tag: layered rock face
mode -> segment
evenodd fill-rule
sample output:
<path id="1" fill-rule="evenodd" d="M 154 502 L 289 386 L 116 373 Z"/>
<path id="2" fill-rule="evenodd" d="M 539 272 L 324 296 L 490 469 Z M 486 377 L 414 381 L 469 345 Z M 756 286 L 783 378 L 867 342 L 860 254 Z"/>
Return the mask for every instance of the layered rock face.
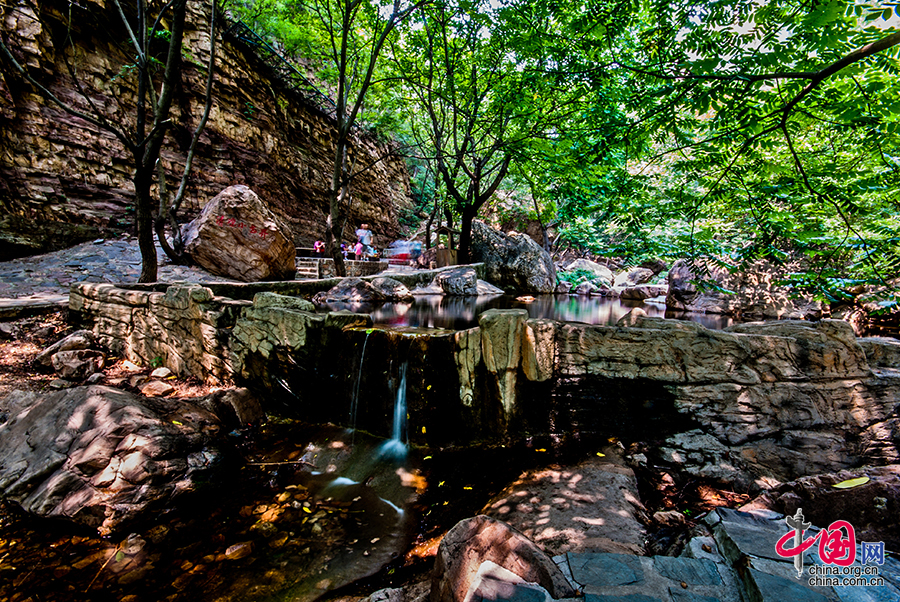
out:
<path id="1" fill-rule="evenodd" d="M 0 260 L 59 248 L 133 226 L 132 159 L 115 137 L 47 102 L 0 60 Z M 247 47 L 226 31 L 218 48 L 213 107 L 207 127 L 201 138 L 183 209 L 184 218 L 193 218 L 207 201 L 231 184 L 244 184 L 252 188 L 293 231 L 295 242 L 305 247 L 323 235 L 335 131 L 334 122 L 327 114 L 269 75 L 273 72 Z M 127 69 L 132 59 L 114 5 L 91 2 L 69 5 L 52 0 L 29 3 L 22 1 L 0 8 L 6 39 L 20 63 L 57 97 L 85 111 L 89 107 L 69 76 L 68 59 L 77 73 L 83 89 L 112 123 L 126 124 L 134 122 L 134 91 Z M 359 138 L 352 149 L 358 165 L 375 165 L 354 179 L 349 224 L 366 220 L 380 237 L 391 238 L 398 234 L 397 207 L 409 206 L 408 176 L 403 162 L 373 140 Z M 175 93 L 171 128 L 161 155 L 162 165 L 173 175 L 179 174 L 192 133 L 201 116 L 209 43 L 207 7 L 191 2 L 184 40 L 183 74 Z M 71 9 L 71 32 L 67 26 Z"/>

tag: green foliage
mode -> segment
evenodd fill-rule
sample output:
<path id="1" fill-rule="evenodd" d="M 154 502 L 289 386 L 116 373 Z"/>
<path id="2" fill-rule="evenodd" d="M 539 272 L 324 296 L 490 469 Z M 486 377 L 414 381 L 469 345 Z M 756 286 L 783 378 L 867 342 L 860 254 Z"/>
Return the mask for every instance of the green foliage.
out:
<path id="1" fill-rule="evenodd" d="M 408 153 L 417 215 L 430 213 L 435 204 L 449 204 L 456 216 L 473 216 L 498 188 L 515 191 L 522 203 L 498 208 L 501 217 L 521 223 L 534 219 L 555 226 L 557 247 L 574 246 L 600 255 L 625 256 L 635 263 L 646 258 L 712 257 L 733 269 L 743 269 L 762 257 L 775 262 L 802 260 L 803 269 L 789 280 L 797 289 L 833 301 L 843 300 L 858 286 L 889 282 L 900 274 L 900 44 L 895 38 L 899 4 L 849 0 L 757 2 L 746 0 L 696 2 L 660 0 L 578 0 L 567 4 L 548 0 L 442 1 L 431 3 L 392 36 L 366 102 L 364 122 L 377 137 L 394 136 Z M 267 32 L 287 54 L 303 58 L 310 72 L 333 91 L 337 83 L 320 2 L 291 0 L 260 0 L 236 7 L 245 20 Z M 350 41 L 350 53 L 360 57 L 378 26 L 379 5 L 363 2 Z M 897 302 L 885 296 L 885 308 Z"/>
<path id="2" fill-rule="evenodd" d="M 595 275 L 591 271 L 581 269 L 570 271 L 557 271 L 557 279 L 560 283 L 564 281 L 571 283 L 574 287 L 584 282 L 588 282 L 594 279 Z"/>

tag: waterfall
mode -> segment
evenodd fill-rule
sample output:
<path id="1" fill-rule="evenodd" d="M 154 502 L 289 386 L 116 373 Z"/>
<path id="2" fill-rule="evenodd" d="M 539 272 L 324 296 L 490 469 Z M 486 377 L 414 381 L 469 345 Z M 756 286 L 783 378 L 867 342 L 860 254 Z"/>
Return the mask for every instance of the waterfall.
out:
<path id="1" fill-rule="evenodd" d="M 404 361 L 401 365 L 399 371 L 399 384 L 396 392 L 393 415 L 391 439 L 381 446 L 380 456 L 401 459 L 405 457 L 407 452 L 406 442 L 407 438 L 407 405 L 406 401 L 407 385 L 407 374 L 408 362 Z"/>

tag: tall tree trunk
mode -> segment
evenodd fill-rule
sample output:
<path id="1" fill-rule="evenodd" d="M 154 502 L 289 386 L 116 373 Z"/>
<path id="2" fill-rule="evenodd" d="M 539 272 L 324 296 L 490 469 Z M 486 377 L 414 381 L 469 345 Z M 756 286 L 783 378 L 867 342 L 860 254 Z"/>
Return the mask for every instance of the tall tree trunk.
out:
<path id="1" fill-rule="evenodd" d="M 470 262 L 471 250 L 471 237 L 472 223 L 477 213 L 477 208 L 468 205 L 463 208 L 461 217 L 460 234 L 459 244 L 457 258 L 459 264 L 467 264 Z"/>
<path id="2" fill-rule="evenodd" d="M 336 275 L 344 278 L 347 274 L 340 246 L 342 241 L 344 221 L 342 206 L 350 193 L 348 166 L 347 137 L 350 133 L 339 129 L 336 147 L 335 168 L 332 179 L 332 185 L 329 196 L 329 214 L 326 220 L 326 227 L 325 238 L 326 250 L 334 261 Z"/>
<path id="3" fill-rule="evenodd" d="M 152 201 L 150 191 L 153 171 L 145 167 L 141 156 L 135 156 L 136 169 L 133 179 L 135 190 L 135 210 L 138 241 L 142 259 L 142 266 L 139 283 L 152 283 L 157 281 L 158 275 L 158 266 L 156 250 L 154 243 L 154 238 L 152 212 Z"/>

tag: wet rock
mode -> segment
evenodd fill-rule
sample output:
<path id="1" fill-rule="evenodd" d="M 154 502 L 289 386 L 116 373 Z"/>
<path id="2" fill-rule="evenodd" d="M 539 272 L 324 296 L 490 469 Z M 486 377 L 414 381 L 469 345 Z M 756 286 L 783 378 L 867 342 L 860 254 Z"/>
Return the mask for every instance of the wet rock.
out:
<path id="1" fill-rule="evenodd" d="M 557 285 L 555 292 L 558 294 L 568 294 L 572 289 L 572 283 L 567 281 L 560 281 Z"/>
<path id="2" fill-rule="evenodd" d="M 639 267 L 619 273 L 615 278 L 613 285 L 617 287 L 635 287 L 650 282 L 654 275 L 653 271 L 646 268 Z"/>
<path id="3" fill-rule="evenodd" d="M 430 602 L 463 602 L 472 588 L 480 567 L 487 563 L 492 563 L 515 574 L 526 582 L 534 583 L 545 589 L 555 599 L 574 596 L 576 592 L 551 558 L 526 537 L 503 522 L 481 515 L 457 523 L 443 539 L 439 547 L 432 575 Z"/>
<path id="4" fill-rule="evenodd" d="M 86 330 L 79 330 L 65 337 L 44 350 L 34 359 L 35 363 L 48 368 L 52 366 L 52 357 L 60 351 L 79 350 L 91 349 L 96 343 L 96 338 L 92 331 Z"/>
<path id="5" fill-rule="evenodd" d="M 485 279 L 495 285 L 507 290 L 519 292 L 548 293 L 555 291 L 556 281 L 556 273 L 554 264 L 549 254 L 528 235 L 516 233 L 506 235 L 488 226 L 481 221 L 475 220 L 472 226 L 471 261 L 484 263 Z"/>
<path id="6" fill-rule="evenodd" d="M 505 522 L 541 547 L 547 554 L 554 555 L 570 552 L 610 552 L 630 554 L 643 554 L 643 542 L 646 532 L 639 518 L 647 514 L 640 501 L 634 474 L 611 449 L 605 459 L 593 458 L 570 467 L 542 469 L 526 472 L 485 506 L 481 513 Z"/>
<path id="7" fill-rule="evenodd" d="M 0 426 L 0 493 L 33 514 L 67 519 L 108 533 L 140 515 L 155 504 L 167 503 L 174 497 L 193 490 L 198 479 L 207 480 L 219 457 L 214 438 L 218 431 L 218 419 L 184 399 L 177 402 L 137 396 L 120 390 L 95 385 L 78 387 L 45 394 L 15 391 L 1 402 L 9 419 Z"/>
<path id="8" fill-rule="evenodd" d="M 409 301 L 413 299 L 413 296 L 405 285 L 398 281 L 391 278 L 383 277 L 381 278 L 376 278 L 372 280 L 372 286 L 383 294 L 385 298 L 394 301 Z"/>
<path id="9" fill-rule="evenodd" d="M 86 384 L 98 384 L 104 380 L 105 376 L 102 372 L 98 372 L 89 376 L 86 380 Z"/>
<path id="10" fill-rule="evenodd" d="M 214 274 L 246 282 L 270 280 L 292 280 L 296 272 L 295 259 L 296 252 L 290 228 L 277 217 L 249 187 L 241 185 L 228 187 L 207 203 L 197 218 L 184 226 L 182 232 L 185 243 L 185 250 L 197 264 Z"/>
<path id="11" fill-rule="evenodd" d="M 73 350 L 59 351 L 51 356 L 51 364 L 60 377 L 69 380 L 82 380 L 102 369 L 105 362 L 105 353 L 88 349 L 71 349 Z"/>
<path id="12" fill-rule="evenodd" d="M 333 302 L 362 303 L 379 303 L 387 300 L 385 294 L 371 283 L 356 277 L 351 277 L 344 279 L 331 289 L 327 291 L 321 292 L 315 295 L 313 299 L 315 303 L 322 304 Z"/>

